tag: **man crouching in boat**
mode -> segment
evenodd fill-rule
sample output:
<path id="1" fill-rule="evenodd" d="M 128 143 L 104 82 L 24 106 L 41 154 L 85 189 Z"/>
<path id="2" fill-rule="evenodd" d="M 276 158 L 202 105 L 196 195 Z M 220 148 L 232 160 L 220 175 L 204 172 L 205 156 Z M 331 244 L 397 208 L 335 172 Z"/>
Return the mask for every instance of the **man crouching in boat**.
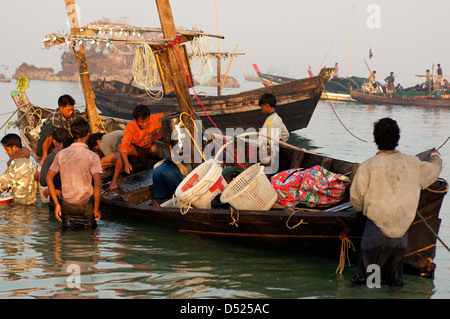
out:
<path id="1" fill-rule="evenodd" d="M 90 133 L 90 127 L 88 122 L 80 118 L 71 124 L 71 134 L 75 141 L 72 145 L 64 149 L 57 153 L 47 175 L 47 183 L 50 193 L 55 204 L 55 216 L 58 221 L 62 222 L 63 228 L 74 228 L 79 227 L 91 229 L 98 227 L 96 221 L 102 217 L 99 208 L 102 188 L 100 175 L 102 171 L 100 159 L 97 154 L 89 150 L 86 141 Z M 53 178 L 60 171 L 62 190 L 63 202 L 61 206 L 58 200 L 53 180 Z M 94 188 L 92 185 L 92 178 L 94 181 Z"/>
<path id="2" fill-rule="evenodd" d="M 418 157 L 404 154 L 395 149 L 400 137 L 400 130 L 396 121 L 389 118 L 384 118 L 375 123 L 373 131 L 375 142 L 379 150 L 375 156 L 365 161 L 359 166 L 350 189 L 350 200 L 355 209 L 363 212 L 367 219 L 361 243 L 361 250 L 357 265 L 357 269 L 352 280 L 354 284 L 364 283 L 367 279 L 367 266 L 376 265 L 380 266 L 381 283 L 385 283 L 391 286 L 402 286 L 403 261 L 407 246 L 408 238 L 407 232 L 416 215 L 421 191 L 436 181 L 442 169 L 442 159 L 436 150 L 431 152 L 429 162 L 421 161 Z"/>
<path id="3" fill-rule="evenodd" d="M 145 162 L 153 158 L 157 159 L 155 141 L 162 138 L 161 118 L 168 113 L 164 113 L 152 114 L 147 106 L 143 105 L 139 105 L 134 108 L 133 113 L 134 120 L 127 124 L 125 128 L 121 143 L 118 147 L 120 154 L 116 164 L 113 178 L 110 185 L 110 189 L 114 189 L 118 188 L 118 179 L 123 168 L 126 173 L 130 174 L 132 170 L 132 166 L 129 160 L 129 157 L 137 157 L 141 162 Z"/>
<path id="4" fill-rule="evenodd" d="M 31 205 L 36 202 L 37 188 L 35 177 L 34 177 L 37 171 L 36 166 L 30 159 L 30 150 L 26 147 L 22 147 L 22 143 L 20 137 L 16 134 L 12 133 L 4 136 L 1 141 L 4 148 L 10 159 L 7 164 L 8 168 L 4 174 L 0 176 L 0 193 L 10 189 L 15 204 L 26 205 Z"/>

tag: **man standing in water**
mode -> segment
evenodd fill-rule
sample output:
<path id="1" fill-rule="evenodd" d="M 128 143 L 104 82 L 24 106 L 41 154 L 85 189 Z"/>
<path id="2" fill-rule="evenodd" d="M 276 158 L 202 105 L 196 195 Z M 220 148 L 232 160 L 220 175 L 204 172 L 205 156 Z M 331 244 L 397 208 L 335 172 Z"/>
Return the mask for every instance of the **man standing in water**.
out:
<path id="1" fill-rule="evenodd" d="M 55 216 L 58 221 L 62 222 L 64 228 L 76 228 L 80 227 L 85 228 L 92 229 L 97 227 L 96 220 L 100 220 L 101 216 L 99 209 L 102 188 L 100 176 L 102 169 L 99 156 L 95 153 L 89 150 L 86 141 L 90 133 L 90 127 L 88 122 L 83 119 L 78 119 L 73 122 L 70 128 L 71 134 L 75 141 L 70 147 L 64 149 L 57 153 L 48 173 L 46 181 L 51 195 L 55 205 Z M 61 206 L 58 201 L 53 178 L 60 171 L 62 188 L 63 202 Z M 92 178 L 94 181 L 94 188 L 92 185 Z"/>
<path id="2" fill-rule="evenodd" d="M 380 266 L 381 282 L 394 286 L 402 286 L 403 262 L 408 240 L 407 232 L 416 215 L 421 190 L 427 187 L 437 180 L 442 168 L 442 160 L 438 151 L 431 152 L 429 162 L 421 161 L 418 157 L 404 154 L 395 149 L 400 138 L 400 130 L 395 120 L 388 118 L 383 118 L 374 124 L 374 139 L 379 150 L 374 157 L 367 160 L 360 165 L 350 188 L 350 199 L 352 204 L 357 211 L 362 211 L 367 220 L 361 243 L 361 249 L 357 265 L 357 269 L 352 280 L 355 284 L 364 283 L 367 278 L 367 266 L 376 265 Z"/>
<path id="3" fill-rule="evenodd" d="M 31 205 L 36 202 L 37 188 L 35 177 L 36 171 L 36 167 L 30 159 L 30 151 L 27 147 L 23 147 L 20 137 L 17 134 L 11 133 L 6 135 L 1 139 L 1 143 L 9 157 L 9 160 L 7 164 L 8 168 L 4 174 L 0 176 L 0 193 L 10 189 L 14 199 L 14 204 Z"/>

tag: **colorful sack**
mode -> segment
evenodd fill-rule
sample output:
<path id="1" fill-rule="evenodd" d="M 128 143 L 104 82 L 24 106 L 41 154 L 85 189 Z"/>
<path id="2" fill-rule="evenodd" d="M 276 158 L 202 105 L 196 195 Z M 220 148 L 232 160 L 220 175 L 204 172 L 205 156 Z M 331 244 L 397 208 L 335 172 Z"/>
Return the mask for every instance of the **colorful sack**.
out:
<path id="1" fill-rule="evenodd" d="M 272 177 L 272 185 L 278 193 L 278 202 L 284 206 L 295 206 L 300 203 L 308 207 L 325 207 L 330 205 L 339 203 L 342 199 L 346 188 L 350 182 L 349 178 L 343 175 L 333 173 L 318 165 L 302 171 L 299 169 L 291 169 L 280 173 Z"/>
<path id="2" fill-rule="evenodd" d="M 302 173 L 301 169 L 290 169 L 279 173 L 275 175 L 271 178 L 271 183 L 273 187 L 274 187 L 278 194 L 278 203 L 284 206 L 295 206 L 300 203 L 299 189 L 303 180 Z"/>

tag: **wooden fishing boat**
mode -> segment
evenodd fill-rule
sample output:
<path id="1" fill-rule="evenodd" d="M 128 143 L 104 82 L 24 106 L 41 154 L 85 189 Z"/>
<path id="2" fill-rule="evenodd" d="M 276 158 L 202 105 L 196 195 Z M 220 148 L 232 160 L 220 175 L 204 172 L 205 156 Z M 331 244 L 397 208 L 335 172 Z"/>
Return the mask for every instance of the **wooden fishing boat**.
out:
<path id="1" fill-rule="evenodd" d="M 359 102 L 366 104 L 387 105 L 421 106 L 422 107 L 450 107 L 450 99 L 441 98 L 437 98 L 433 95 L 424 97 L 411 95 L 393 95 L 392 98 L 384 94 L 369 94 L 356 91 L 351 91 L 351 97 Z"/>
<path id="2" fill-rule="evenodd" d="M 296 80 L 297 79 L 275 75 L 264 73 L 261 72 L 256 64 L 253 64 L 253 66 L 262 83 L 265 87 L 276 85 Z"/>
<path id="3" fill-rule="evenodd" d="M 288 130 L 293 131 L 307 127 L 322 93 L 323 88 L 328 80 L 332 69 L 322 69 L 319 76 L 296 80 L 273 87 L 260 88 L 235 94 L 216 96 L 199 96 L 202 106 L 196 98 L 192 96 L 192 105 L 194 110 L 200 117 L 205 128 L 214 127 L 208 116 L 214 121 L 219 128 L 259 128 L 264 121 L 265 117 L 258 104 L 259 98 L 265 93 L 273 93 L 277 98 L 277 112 L 283 119 Z M 93 88 L 96 98 L 96 105 L 103 115 L 117 117 L 125 119 L 132 119 L 132 112 L 135 106 L 140 104 L 147 105 L 153 113 L 168 112 L 178 112 L 178 100 L 174 95 L 168 95 L 158 101 L 147 95 L 145 91 L 134 86 L 116 81 L 106 83 L 99 82 Z"/>
<path id="4" fill-rule="evenodd" d="M 354 102 L 355 100 L 351 97 L 349 88 L 355 85 L 349 80 L 343 79 L 330 79 L 326 84 L 324 90 L 322 91 L 321 98 L 323 100 L 328 100 L 348 102 Z M 293 78 L 283 77 L 275 75 L 260 72 L 259 68 L 254 63 L 254 67 L 262 83 L 266 87 L 271 87 L 269 86 L 279 85 L 283 83 L 290 82 L 296 80 Z M 343 84 L 342 81 L 347 82 Z"/>
<path id="5" fill-rule="evenodd" d="M 256 245 L 309 253 L 339 260 L 343 239 L 348 239 L 355 245 L 355 251 L 349 249 L 348 256 L 353 264 L 356 260 L 365 223 L 365 217 L 351 207 L 347 195 L 342 202 L 328 208 L 312 209 L 305 207 L 295 207 L 291 208 L 275 205 L 269 210 L 236 210 L 229 207 L 219 206 L 209 209 L 200 209 L 191 207 L 188 211 L 173 207 L 160 207 L 148 206 L 153 198 L 152 169 L 146 169 L 139 172 L 133 169 L 133 174 L 119 180 L 119 190 L 109 190 L 108 175 L 102 175 L 104 182 L 101 204 L 104 219 L 109 218 L 106 210 L 120 214 L 124 214 L 186 233 L 233 241 L 243 244 Z M 420 218 L 416 218 L 409 229 L 409 240 L 405 260 L 405 272 L 426 276 L 433 276 L 435 266 L 434 261 L 436 246 L 436 238 L 429 230 Z M 281 147 L 279 172 L 290 168 L 306 168 L 319 165 L 335 173 L 345 174 L 351 181 L 359 164 L 310 153 L 303 150 Z M 51 110 L 31 104 L 26 95 L 13 92 L 12 96 L 18 108 L 18 125 L 24 144 L 32 149 L 32 154 L 38 162 L 35 151 L 37 140 L 34 131 Z M 440 226 L 439 210 L 449 185 L 443 180 L 439 179 L 421 194 L 418 210 L 437 234 Z M 126 121 L 102 117 L 105 128 L 110 129 L 125 125 Z M 238 173 L 233 165 L 224 168 L 224 177 L 229 180 Z M 426 160 L 428 151 L 419 155 L 422 160 Z"/>

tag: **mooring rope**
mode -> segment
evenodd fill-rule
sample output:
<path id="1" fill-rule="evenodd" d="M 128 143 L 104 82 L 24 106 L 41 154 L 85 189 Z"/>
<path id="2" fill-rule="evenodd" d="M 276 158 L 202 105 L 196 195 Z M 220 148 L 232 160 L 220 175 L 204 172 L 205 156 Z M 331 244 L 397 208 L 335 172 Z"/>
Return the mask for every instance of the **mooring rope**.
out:
<path id="1" fill-rule="evenodd" d="M 346 259 L 349 265 L 350 265 L 350 260 L 348 254 L 349 248 L 352 248 L 355 252 L 355 248 L 352 242 L 346 237 L 343 238 L 341 238 L 341 249 L 339 261 L 339 264 L 336 270 L 336 275 L 339 271 L 340 276 L 344 270 Z"/>
<path id="2" fill-rule="evenodd" d="M 358 137 L 349 130 L 342 121 L 335 110 L 330 100 L 328 98 L 328 102 L 336 117 L 341 124 L 348 133 L 357 139 L 363 142 L 365 142 L 367 143 L 368 141 Z M 328 97 L 328 96 L 327 92 L 323 91 L 324 94 Z"/>
<path id="3" fill-rule="evenodd" d="M 433 234 L 444 246 L 447 250 L 448 251 L 450 252 L 450 249 L 438 235 L 431 227 L 426 221 L 419 211 L 417 210 L 416 212 L 419 217 L 424 223 L 425 225 Z"/>

